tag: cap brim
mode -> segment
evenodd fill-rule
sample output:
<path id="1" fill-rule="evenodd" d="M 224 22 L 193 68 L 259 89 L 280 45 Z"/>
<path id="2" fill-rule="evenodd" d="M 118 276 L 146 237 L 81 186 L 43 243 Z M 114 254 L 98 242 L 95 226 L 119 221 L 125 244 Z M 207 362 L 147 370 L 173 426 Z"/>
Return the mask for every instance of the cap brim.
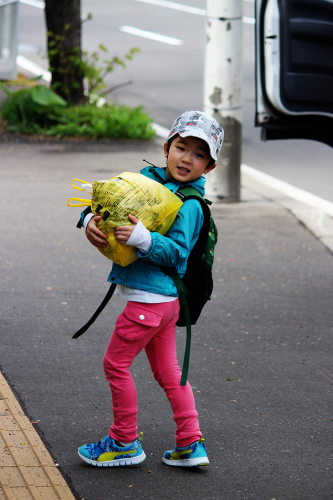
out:
<path id="1" fill-rule="evenodd" d="M 216 161 L 217 159 L 216 151 L 211 144 L 207 141 L 207 137 L 205 133 L 200 129 L 193 126 L 193 130 L 178 132 L 179 135 L 184 138 L 190 136 L 196 137 L 201 139 L 208 145 L 211 157 Z"/>

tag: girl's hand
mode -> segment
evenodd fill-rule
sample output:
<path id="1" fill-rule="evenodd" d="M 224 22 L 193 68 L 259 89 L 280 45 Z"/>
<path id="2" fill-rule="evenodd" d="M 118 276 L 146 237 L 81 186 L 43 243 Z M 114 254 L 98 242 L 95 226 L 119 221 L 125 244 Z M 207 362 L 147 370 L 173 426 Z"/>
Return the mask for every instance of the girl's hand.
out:
<path id="1" fill-rule="evenodd" d="M 135 216 L 129 215 L 128 217 L 132 224 L 131 226 L 121 226 L 115 229 L 114 235 L 118 243 L 124 244 L 127 242 L 139 221 Z"/>
<path id="2" fill-rule="evenodd" d="M 101 216 L 93 216 L 87 225 L 86 230 L 86 236 L 92 245 L 98 248 L 105 248 L 107 244 L 107 240 L 106 235 L 99 230 L 97 226 L 97 223 L 101 220 Z"/>

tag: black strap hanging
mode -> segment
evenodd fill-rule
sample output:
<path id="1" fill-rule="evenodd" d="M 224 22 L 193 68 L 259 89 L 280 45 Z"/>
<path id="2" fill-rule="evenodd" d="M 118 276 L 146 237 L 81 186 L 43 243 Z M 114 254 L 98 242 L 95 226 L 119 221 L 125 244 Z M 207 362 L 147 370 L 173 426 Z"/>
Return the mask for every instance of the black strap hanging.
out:
<path id="1" fill-rule="evenodd" d="M 167 266 L 161 268 L 167 275 L 171 277 L 177 289 L 179 295 L 179 299 L 181 306 L 183 310 L 186 323 L 186 344 L 184 356 L 182 373 L 180 385 L 185 387 L 189 368 L 190 353 L 191 343 L 191 321 L 189 309 L 187 299 L 188 291 L 185 286 L 177 271 L 175 267 L 165 267 Z"/>
<path id="2" fill-rule="evenodd" d="M 105 307 L 111 298 L 115 290 L 116 286 L 116 284 L 111 284 L 111 285 L 105 297 L 102 302 L 88 322 L 80 329 L 74 334 L 72 338 L 75 339 L 77 338 L 87 331 L 87 330 L 94 322 Z"/>

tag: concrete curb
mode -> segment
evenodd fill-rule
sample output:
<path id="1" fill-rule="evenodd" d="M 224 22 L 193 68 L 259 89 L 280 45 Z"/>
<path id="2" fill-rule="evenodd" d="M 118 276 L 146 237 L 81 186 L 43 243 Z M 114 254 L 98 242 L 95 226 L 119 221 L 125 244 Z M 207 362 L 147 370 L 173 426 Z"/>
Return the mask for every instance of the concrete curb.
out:
<path id="1" fill-rule="evenodd" d="M 333 217 L 329 214 L 333 214 L 333 204 L 329 202 L 274 178 L 245 165 L 242 165 L 241 174 L 241 183 L 244 188 L 258 195 L 262 198 L 277 204 L 285 208 L 297 219 L 318 239 L 322 242 L 331 253 L 333 253 Z"/>

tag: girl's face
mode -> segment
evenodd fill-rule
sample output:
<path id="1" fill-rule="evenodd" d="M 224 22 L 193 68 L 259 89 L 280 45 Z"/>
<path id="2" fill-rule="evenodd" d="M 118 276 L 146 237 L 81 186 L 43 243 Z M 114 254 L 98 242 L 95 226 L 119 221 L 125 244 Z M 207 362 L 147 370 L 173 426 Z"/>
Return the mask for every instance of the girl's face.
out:
<path id="1" fill-rule="evenodd" d="M 209 148 L 206 142 L 199 138 L 190 136 L 183 138 L 179 136 L 173 140 L 168 151 L 168 146 L 166 142 L 164 145 L 164 153 L 167 160 L 167 165 L 166 174 L 168 179 L 173 179 L 182 182 L 188 182 L 198 179 L 203 173 L 207 173 L 215 168 L 216 164 L 208 166 L 211 159 Z"/>

